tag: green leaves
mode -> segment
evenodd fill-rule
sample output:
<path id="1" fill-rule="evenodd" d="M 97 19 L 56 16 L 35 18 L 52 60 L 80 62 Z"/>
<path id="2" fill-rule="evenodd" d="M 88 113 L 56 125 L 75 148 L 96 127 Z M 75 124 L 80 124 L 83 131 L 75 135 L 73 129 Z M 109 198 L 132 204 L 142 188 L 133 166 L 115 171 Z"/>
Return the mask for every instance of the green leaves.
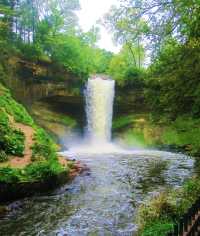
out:
<path id="1" fill-rule="evenodd" d="M 3 162 L 7 161 L 8 159 L 8 157 L 5 151 L 4 150 L 0 150 L 0 163 Z"/>
<path id="2" fill-rule="evenodd" d="M 136 47 L 131 46 L 131 50 L 130 52 L 130 47 L 128 45 L 124 45 L 124 46 L 121 51 L 117 55 L 113 56 L 109 66 L 108 72 L 117 82 L 120 86 L 123 86 L 127 84 L 132 85 L 130 84 L 137 86 L 135 87 L 139 87 L 143 85 L 144 72 L 142 68 L 141 70 L 139 64 L 143 62 L 144 56 L 142 47 L 138 52 L 138 48 Z M 140 60 L 134 61 L 135 57 L 140 58 Z"/>
<path id="3" fill-rule="evenodd" d="M 22 132 L 11 127 L 10 128 L 8 117 L 6 113 L 1 108 L 0 110 L 0 115 L 1 113 L 0 120 L 0 149 L 3 149 L 7 154 L 14 155 L 23 156 L 24 148 L 25 148 L 24 145 L 25 138 L 23 133 Z"/>

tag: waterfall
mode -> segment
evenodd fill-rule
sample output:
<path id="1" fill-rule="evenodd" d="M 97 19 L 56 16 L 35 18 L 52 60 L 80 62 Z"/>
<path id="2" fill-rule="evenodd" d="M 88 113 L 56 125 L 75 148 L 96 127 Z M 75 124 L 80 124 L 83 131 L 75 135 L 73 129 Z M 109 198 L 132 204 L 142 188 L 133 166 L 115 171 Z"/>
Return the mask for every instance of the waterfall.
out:
<path id="1" fill-rule="evenodd" d="M 108 143 L 111 139 L 112 120 L 113 110 L 114 90 L 115 84 L 115 80 L 106 79 L 103 77 L 97 76 L 89 79 L 87 83 L 85 92 L 86 106 L 87 125 L 86 130 L 87 137 L 94 143 L 101 142 Z"/>

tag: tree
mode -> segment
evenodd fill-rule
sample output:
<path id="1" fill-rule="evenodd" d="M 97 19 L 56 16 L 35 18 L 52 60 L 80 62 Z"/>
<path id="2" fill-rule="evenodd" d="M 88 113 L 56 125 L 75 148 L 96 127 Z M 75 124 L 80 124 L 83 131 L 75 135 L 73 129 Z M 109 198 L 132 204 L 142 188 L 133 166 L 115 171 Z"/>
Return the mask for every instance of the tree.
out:
<path id="1" fill-rule="evenodd" d="M 130 51 L 129 45 L 124 45 L 122 49 L 117 55 L 113 56 L 112 61 L 111 59 L 110 65 L 108 71 L 111 76 L 116 80 L 119 85 L 124 86 L 128 84 L 131 84 L 138 83 L 138 79 L 142 81 L 143 70 L 139 67 L 137 66 L 137 62 L 135 63 L 132 59 L 132 54 Z M 136 54 L 137 56 L 138 50 L 137 46 L 136 48 L 132 47 L 131 50 L 134 54 L 135 56 Z M 144 58 L 144 54 L 140 56 L 140 63 Z M 142 49 L 138 51 L 140 52 L 138 53 L 141 53 Z"/>
<path id="2" fill-rule="evenodd" d="M 199 0 L 190 0 L 192 1 L 184 0 L 151 0 L 153 1 L 145 0 L 121 0 L 120 7 L 116 8 L 112 8 L 111 10 L 105 17 L 104 23 L 111 29 L 115 32 L 115 38 L 121 41 L 131 42 L 135 40 L 144 41 L 146 44 L 146 49 L 151 50 L 152 54 L 155 55 L 161 50 L 162 45 L 171 37 L 176 38 L 180 42 L 184 43 L 188 38 L 195 37 L 199 37 L 200 17 L 200 5 Z"/>

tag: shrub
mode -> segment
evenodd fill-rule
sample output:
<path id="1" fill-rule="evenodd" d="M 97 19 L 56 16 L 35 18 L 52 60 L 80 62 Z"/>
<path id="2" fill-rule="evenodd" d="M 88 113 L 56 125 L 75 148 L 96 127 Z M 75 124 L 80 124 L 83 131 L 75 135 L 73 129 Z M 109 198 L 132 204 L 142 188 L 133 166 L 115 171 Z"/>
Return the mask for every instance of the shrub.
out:
<path id="1" fill-rule="evenodd" d="M 49 136 L 48 136 L 44 130 L 40 128 L 36 128 L 36 132 L 34 135 L 34 140 L 35 142 L 33 146 L 32 147 L 32 160 L 35 161 L 44 159 L 48 160 L 49 159 L 57 159 L 56 148 L 55 144 L 53 142 Z"/>
<path id="2" fill-rule="evenodd" d="M 11 127 L 9 123 L 8 115 L 1 109 L 0 110 L 1 115 L 0 118 L 0 148 L 4 150 L 7 154 L 22 156 L 23 156 L 24 148 L 25 148 L 24 144 L 25 138 L 24 133 Z"/>
<path id="3" fill-rule="evenodd" d="M 13 116 L 16 122 L 24 123 L 25 124 L 33 126 L 33 121 L 29 114 L 27 112 L 25 108 L 20 104 L 15 101 L 11 96 L 11 95 L 7 89 L 5 89 L 0 83 L 0 93 L 2 93 L 2 95 L 0 97 L 0 106 L 1 110 L 0 112 L 3 112 L 3 108 L 5 113 L 5 111 L 9 114 Z"/>
<path id="4" fill-rule="evenodd" d="M 47 162 L 48 161 L 45 161 L 41 162 L 36 162 L 29 165 L 24 169 L 28 179 L 31 180 L 43 180 L 48 178 L 51 177 L 55 176 L 65 170 L 59 163 L 60 162 L 55 161 Z"/>
<path id="5" fill-rule="evenodd" d="M 141 235 L 142 236 L 166 236 L 166 232 L 170 231 L 171 230 L 173 226 L 173 222 L 169 221 L 158 221 L 160 220 L 156 221 L 149 225 L 148 228 L 145 228 Z"/>
<path id="6" fill-rule="evenodd" d="M 4 162 L 8 160 L 8 157 L 5 151 L 4 150 L 0 150 L 0 162 Z"/>
<path id="7" fill-rule="evenodd" d="M 152 199 L 152 200 L 145 204 L 141 205 L 138 211 L 138 218 L 137 220 L 141 228 L 145 227 L 147 225 L 151 225 L 152 222 L 159 220 L 164 220 L 174 218 L 175 214 L 175 206 L 170 202 L 166 193 L 164 192 L 162 193 L 161 193 Z"/>
<path id="8" fill-rule="evenodd" d="M 147 203 L 140 206 L 138 210 L 138 216 L 137 221 L 139 225 L 139 235 L 145 236 L 150 235 L 148 236 L 159 235 L 166 235 L 173 226 L 174 223 L 187 211 L 200 195 L 200 179 L 195 177 L 194 177 L 184 183 L 183 187 L 169 191 L 164 192 L 155 197 Z"/>
<path id="9" fill-rule="evenodd" d="M 0 168 L 0 182 L 7 183 L 17 183 L 20 179 L 19 174 L 20 176 L 20 170 L 8 167 L 2 167 L 4 168 Z"/>
<path id="10" fill-rule="evenodd" d="M 18 130 L 11 130 L 11 131 L 7 133 L 4 137 L 4 148 L 6 152 L 7 153 L 18 156 L 23 156 L 24 149 L 25 147 L 25 142 L 24 144 L 25 138 L 24 133 Z"/>

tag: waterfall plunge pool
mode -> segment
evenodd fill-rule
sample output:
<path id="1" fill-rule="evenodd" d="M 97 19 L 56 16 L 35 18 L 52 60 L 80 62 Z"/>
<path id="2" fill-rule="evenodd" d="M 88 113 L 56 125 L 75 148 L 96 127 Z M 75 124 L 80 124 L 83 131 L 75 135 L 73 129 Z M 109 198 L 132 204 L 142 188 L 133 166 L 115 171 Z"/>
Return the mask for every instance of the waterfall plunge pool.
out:
<path id="1" fill-rule="evenodd" d="M 158 151 L 148 150 L 125 150 L 111 143 L 112 107 L 114 96 L 114 81 L 110 80 L 103 80 L 98 77 L 88 81 L 86 89 L 86 103 L 87 123 L 85 141 L 80 145 L 72 145 L 68 151 L 63 153 L 63 155 L 75 157 L 89 167 L 90 172 L 84 173 L 73 180 L 71 184 L 66 185 L 60 189 L 49 195 L 29 198 L 19 201 L 16 207 L 4 219 L 0 219 L 0 229 L 1 235 L 8 236 L 56 236 L 110 236 L 133 236 L 137 230 L 137 226 L 135 220 L 138 206 L 149 197 L 164 189 L 174 187 L 178 187 L 182 185 L 184 180 L 191 176 L 193 171 L 193 160 L 184 155 Z"/>
<path id="2" fill-rule="evenodd" d="M 0 229 L 1 235 L 8 236 L 16 236 L 21 235 L 34 236 L 38 235 L 53 236 L 57 235 L 62 236 L 76 236 L 97 235 L 132 236 L 138 228 L 134 222 L 138 205 L 149 197 L 166 188 L 181 186 L 184 180 L 192 175 L 193 161 L 186 156 L 179 154 L 174 154 L 167 152 L 141 150 L 131 154 L 81 154 L 77 155 L 77 159 L 88 165 L 91 171 L 80 176 L 73 180 L 71 184 L 67 185 L 50 195 L 30 198 L 20 201 L 20 207 L 11 212 L 6 218 L 0 220 Z"/>

